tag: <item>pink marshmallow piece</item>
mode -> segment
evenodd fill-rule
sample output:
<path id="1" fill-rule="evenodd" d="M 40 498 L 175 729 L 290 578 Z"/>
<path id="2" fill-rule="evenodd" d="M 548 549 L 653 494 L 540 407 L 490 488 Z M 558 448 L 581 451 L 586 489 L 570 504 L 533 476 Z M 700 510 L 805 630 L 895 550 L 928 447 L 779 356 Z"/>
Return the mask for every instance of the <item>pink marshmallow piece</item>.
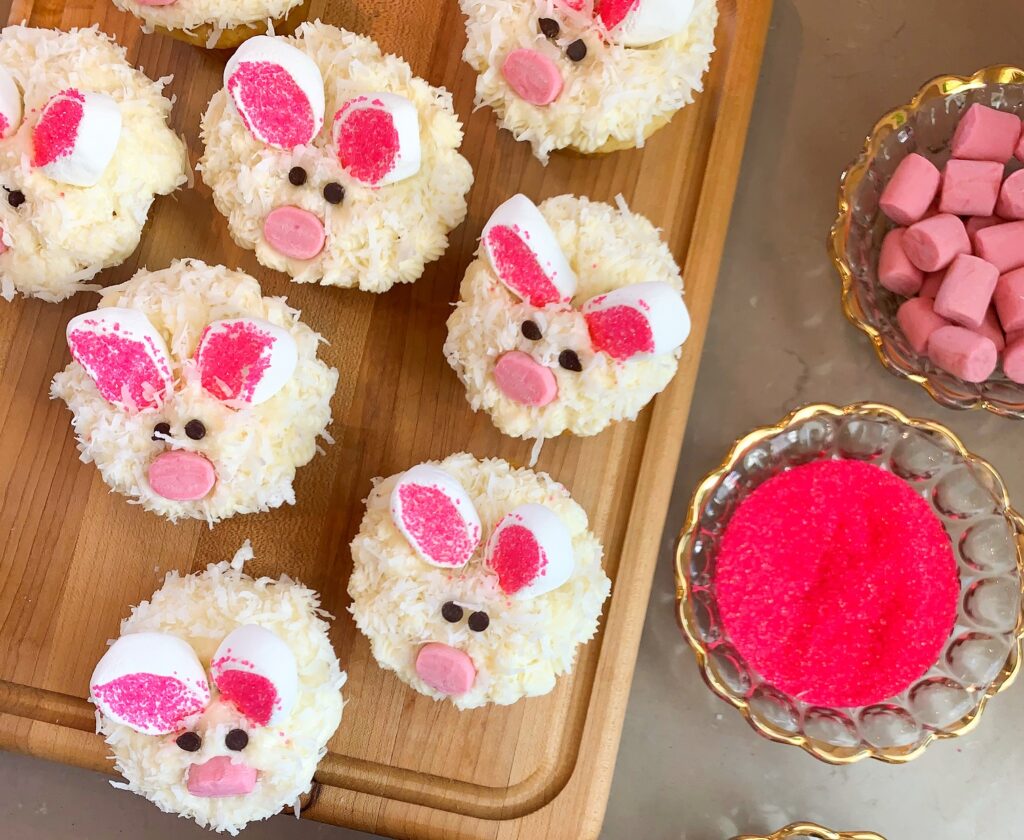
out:
<path id="1" fill-rule="evenodd" d="M 958 254 L 970 254 L 972 250 L 965 226 L 956 215 L 941 213 L 935 216 L 925 219 L 909 227 L 902 239 L 903 248 L 909 260 L 923 271 L 931 272 L 946 268 Z"/>
<path id="2" fill-rule="evenodd" d="M 510 52 L 502 67 L 502 75 L 518 96 L 528 103 L 539 106 L 544 106 L 552 103 L 559 97 L 563 89 L 563 81 L 561 73 L 555 62 L 541 53 L 531 49 L 520 48 Z"/>
<path id="3" fill-rule="evenodd" d="M 423 645 L 416 658 L 415 665 L 416 672 L 420 679 L 434 690 L 449 696 L 463 694 L 472 688 L 476 677 L 476 670 L 471 658 L 465 652 L 439 642 L 433 642 Z"/>
<path id="4" fill-rule="evenodd" d="M 1024 169 L 1012 173 L 1002 184 L 996 206 L 996 213 L 1005 220 L 1024 220 Z"/>
<path id="5" fill-rule="evenodd" d="M 920 297 L 934 300 L 937 294 L 945 275 L 945 271 L 936 271 L 925 274 L 924 280 L 918 293 Z"/>
<path id="6" fill-rule="evenodd" d="M 990 303 L 999 277 L 998 270 L 992 265 L 979 258 L 966 254 L 960 254 L 954 259 L 947 272 L 934 303 L 936 313 L 950 321 L 975 330 L 980 327 Z"/>
<path id="7" fill-rule="evenodd" d="M 984 336 L 960 326 L 951 325 L 938 328 L 932 333 L 928 342 L 928 355 L 935 364 L 942 369 L 965 381 L 975 383 L 985 381 L 995 369 L 999 357 L 995 344 Z"/>
<path id="8" fill-rule="evenodd" d="M 551 370 L 535 361 L 527 354 L 520 351 L 511 351 L 502 355 L 495 365 L 494 376 L 499 388 L 506 397 L 525 406 L 542 407 L 555 400 L 558 392 L 557 380 Z"/>
<path id="9" fill-rule="evenodd" d="M 988 216 L 993 214 L 1000 191 L 1004 168 L 1002 164 L 990 161 L 965 160 L 951 159 L 944 168 L 940 204 L 940 212 L 966 216 Z"/>
<path id="10" fill-rule="evenodd" d="M 879 203 L 881 209 L 887 217 L 900 225 L 909 225 L 922 219 L 927 213 L 939 189 L 941 174 L 935 165 L 919 154 L 912 153 L 900 162 L 882 193 Z"/>
<path id="11" fill-rule="evenodd" d="M 989 161 L 1006 164 L 1013 155 L 1021 134 L 1021 120 L 1014 114 L 976 103 L 970 107 L 961 119 L 953 138 L 951 146 L 954 158 Z"/>
<path id="12" fill-rule="evenodd" d="M 1024 267 L 1004 274 L 999 277 L 994 296 L 995 307 L 1004 330 L 1008 333 L 1024 329 Z"/>
<path id="13" fill-rule="evenodd" d="M 920 290 L 924 277 L 923 272 L 909 260 L 903 246 L 906 228 L 895 228 L 888 233 L 884 239 L 879 253 L 878 276 L 880 284 L 885 288 L 899 295 L 907 297 L 914 295 Z"/>
<path id="14" fill-rule="evenodd" d="M 1016 336 L 1014 341 L 1007 344 L 1002 359 L 1003 370 L 1008 379 L 1019 384 L 1024 384 L 1024 336 Z"/>
<path id="15" fill-rule="evenodd" d="M 205 497 L 213 487 L 216 481 L 216 474 L 212 464 L 204 455 L 183 450 L 172 450 L 163 453 L 153 460 L 148 470 L 148 481 L 153 491 L 162 497 L 174 501 L 193 501 Z"/>
<path id="16" fill-rule="evenodd" d="M 1014 156 L 1020 161 L 1024 162 L 1024 126 L 1022 126 L 1022 130 L 1014 151 Z"/>
<path id="17" fill-rule="evenodd" d="M 976 235 L 979 230 L 1003 223 L 1007 220 L 995 215 L 990 216 L 971 216 L 965 223 L 965 227 L 967 231 L 972 247 L 976 249 Z"/>
<path id="18" fill-rule="evenodd" d="M 980 229 L 975 236 L 975 254 L 996 266 L 1001 274 L 1024 266 L 1024 221 L 1015 221 Z"/>
<path id="19" fill-rule="evenodd" d="M 989 306 L 981 324 L 976 332 L 990 339 L 995 345 L 998 352 L 1001 353 L 1005 347 L 1006 342 L 1004 333 L 994 307 Z"/>
<path id="20" fill-rule="evenodd" d="M 900 327 L 914 351 L 920 354 L 926 351 L 929 337 L 936 330 L 944 326 L 948 326 L 950 322 L 935 313 L 932 300 L 920 296 L 906 301 L 897 309 L 897 321 Z"/>
<path id="21" fill-rule="evenodd" d="M 221 755 L 210 759 L 202 764 L 193 764 L 188 768 L 186 785 L 190 794 L 205 798 L 247 795 L 255 788 L 258 770 L 242 762 L 232 764 L 232 758 Z"/>
<path id="22" fill-rule="evenodd" d="M 264 220 L 263 233 L 265 239 L 272 248 L 288 258 L 299 260 L 309 260 L 320 254 L 325 244 L 326 236 L 324 225 L 316 215 L 306 210 L 292 206 L 282 206 L 271 211 Z"/>

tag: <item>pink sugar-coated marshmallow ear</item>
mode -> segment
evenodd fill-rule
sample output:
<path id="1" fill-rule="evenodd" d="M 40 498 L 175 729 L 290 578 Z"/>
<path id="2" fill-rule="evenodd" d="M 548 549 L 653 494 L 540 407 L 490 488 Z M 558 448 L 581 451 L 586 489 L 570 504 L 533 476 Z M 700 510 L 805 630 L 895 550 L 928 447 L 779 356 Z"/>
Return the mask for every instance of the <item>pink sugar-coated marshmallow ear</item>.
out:
<path id="1" fill-rule="evenodd" d="M 253 791 L 257 783 L 258 771 L 244 762 L 240 757 L 221 755 L 212 758 L 203 763 L 190 765 L 187 771 L 186 788 L 191 795 L 204 798 L 217 798 L 247 795 Z"/>
<path id="2" fill-rule="evenodd" d="M 952 159 L 947 164 L 943 173 L 942 188 L 939 208 L 941 213 L 950 213 L 963 216 L 987 216 L 993 214 L 1003 178 L 1003 165 L 996 162 Z"/>
<path id="3" fill-rule="evenodd" d="M 23 118 L 23 107 L 21 93 L 16 81 L 7 69 L 0 64 L 0 140 L 11 136 L 18 130 Z"/>
<path id="4" fill-rule="evenodd" d="M 68 323 L 66 333 L 68 345 L 72 355 L 94 382 L 105 400 L 124 409 L 151 407 L 158 404 L 166 393 L 171 390 L 173 381 L 170 357 L 163 337 L 142 313 L 133 309 L 109 307 L 78 315 Z"/>
<path id="5" fill-rule="evenodd" d="M 549 508 L 536 504 L 525 504 L 514 508 L 501 519 L 489 539 L 486 548 L 486 564 L 497 576 L 503 593 L 522 600 L 537 597 L 560 587 L 571 577 L 574 565 L 574 554 L 571 536 L 563 521 Z"/>
<path id="6" fill-rule="evenodd" d="M 879 283 L 885 288 L 894 293 L 906 297 L 916 295 L 923 285 L 924 273 L 911 262 L 906 253 L 903 244 L 907 228 L 895 228 L 888 233 L 883 240 L 879 253 L 878 268 Z"/>
<path id="7" fill-rule="evenodd" d="M 442 568 L 459 569 L 468 562 L 479 544 L 482 534 L 481 522 L 469 495 L 455 477 L 440 468 L 427 464 L 421 464 L 405 472 L 394 486 L 389 501 L 392 520 L 417 554 L 428 564 Z"/>
<path id="8" fill-rule="evenodd" d="M 985 317 L 976 332 L 990 339 L 996 347 L 997 352 L 1001 353 L 1004 349 L 1006 344 L 1006 338 L 994 306 L 990 306 L 986 311 Z"/>
<path id="9" fill-rule="evenodd" d="M 312 142 L 323 126 L 325 110 L 324 84 L 320 69 L 311 57 L 282 38 L 270 36 L 255 36 L 242 44 L 227 63 L 224 72 L 224 84 L 233 105 L 245 126 L 256 139 L 267 145 L 286 150 Z"/>
<path id="10" fill-rule="evenodd" d="M 934 300 L 940 287 L 945 274 L 943 270 L 925 274 L 918 295 L 923 298 Z"/>
<path id="11" fill-rule="evenodd" d="M 971 244 L 963 223 L 956 215 L 941 213 L 916 223 L 907 229 L 902 239 L 903 249 L 910 261 L 923 271 L 935 271 L 946 268 L 958 254 L 971 254 Z"/>
<path id="12" fill-rule="evenodd" d="M 470 656 L 464 652 L 443 643 L 432 642 L 424 645 L 420 648 L 415 661 L 415 669 L 418 677 L 432 689 L 447 696 L 457 696 L 465 693 L 471 689 L 476 679 L 476 669 Z"/>
<path id="13" fill-rule="evenodd" d="M 954 134 L 951 146 L 954 158 L 991 161 L 1006 164 L 1013 155 L 1015 147 L 1021 134 L 1021 120 L 1014 114 L 976 103 L 971 106 L 961 119 Z"/>
<path id="14" fill-rule="evenodd" d="M 99 182 L 114 156 L 122 130 L 122 118 L 119 104 L 108 95 L 69 88 L 53 96 L 44 106 L 32 131 L 32 164 L 55 181 L 73 186 L 90 187 Z"/>
<path id="15" fill-rule="evenodd" d="M 1006 220 L 1024 220 L 1024 168 L 1013 173 L 1003 181 L 996 206 L 996 214 Z"/>
<path id="16" fill-rule="evenodd" d="M 205 672 L 195 652 L 187 642 L 175 636 L 162 633 L 147 632 L 124 635 L 115 641 L 96 665 L 90 680 L 91 699 L 107 718 L 144 734 L 158 735 L 176 731 L 187 718 L 202 711 L 210 701 L 210 691 Z"/>
<path id="17" fill-rule="evenodd" d="M 642 47 L 657 43 L 678 34 L 684 30 L 691 19 L 694 5 L 693 0 L 595 0 L 596 16 L 610 33 L 614 41 L 628 47 Z"/>
<path id="18" fill-rule="evenodd" d="M 524 195 L 518 193 L 496 209 L 485 226 L 481 236 L 483 249 L 497 276 L 510 291 L 524 301 L 537 308 L 553 304 L 568 304 L 576 294 L 577 278 L 564 254 L 554 232 L 537 206 Z"/>
<path id="19" fill-rule="evenodd" d="M 230 702 L 249 720 L 257 726 L 279 724 L 287 718 L 297 701 L 299 688 L 298 668 L 294 654 L 285 642 L 273 632 L 254 624 L 247 624 L 235 629 L 221 642 L 211 661 L 211 676 L 223 700 Z"/>
<path id="20" fill-rule="evenodd" d="M 501 71 L 504 78 L 512 90 L 527 103 L 537 106 L 546 106 L 557 100 L 561 94 L 564 86 L 561 72 L 557 64 L 550 58 L 542 53 L 531 49 L 521 48 L 512 51 L 505 59 Z"/>
<path id="21" fill-rule="evenodd" d="M 973 249 L 976 249 L 976 235 L 979 230 L 996 225 L 1005 223 L 1006 220 L 996 215 L 989 216 L 972 216 L 964 223 Z"/>
<path id="22" fill-rule="evenodd" d="M 994 372 L 998 359 L 998 352 L 995 345 L 989 338 L 960 326 L 951 325 L 939 328 L 933 332 L 929 338 L 927 350 L 929 357 L 938 367 L 967 382 L 976 383 L 985 381 Z"/>
<path id="23" fill-rule="evenodd" d="M 1016 336 L 1015 340 L 1008 342 L 1003 354 L 1002 363 L 1003 371 L 1010 380 L 1019 384 L 1024 384 L 1024 336 Z"/>
<path id="24" fill-rule="evenodd" d="M 1024 266 L 1024 221 L 1015 221 L 988 227 L 978 231 L 975 236 L 976 248 L 976 255 L 996 266 L 1001 274 Z"/>
<path id="25" fill-rule="evenodd" d="M 407 98 L 389 93 L 374 93 L 348 100 L 335 114 L 332 131 L 335 152 L 341 165 L 349 175 L 361 183 L 376 187 L 398 182 L 414 176 L 420 171 L 422 159 L 419 116 L 416 105 Z"/>
<path id="26" fill-rule="evenodd" d="M 897 323 L 915 352 L 922 354 L 926 352 L 928 340 L 933 332 L 941 327 L 949 325 L 948 321 L 935 313 L 932 300 L 921 297 L 916 297 L 903 302 L 897 311 Z"/>
<path id="27" fill-rule="evenodd" d="M 1003 328 L 1009 333 L 1019 330 L 1024 330 L 1024 267 L 1005 273 L 999 277 L 994 294 L 994 304 Z"/>
<path id="28" fill-rule="evenodd" d="M 261 319 L 241 318 L 216 321 L 207 326 L 201 337 L 194 356 L 203 388 L 213 396 L 229 405 L 244 407 L 262 404 L 277 394 L 291 379 L 297 366 L 298 352 L 294 338 L 286 329 Z"/>
<path id="29" fill-rule="evenodd" d="M 879 206 L 886 216 L 898 224 L 905 226 L 917 222 L 927 214 L 938 192 L 942 176 L 937 167 L 921 155 L 912 153 L 900 162 L 883 191 L 879 201 Z"/>
<path id="30" fill-rule="evenodd" d="M 990 304 L 999 276 L 998 270 L 992 265 L 979 258 L 966 254 L 960 254 L 954 260 L 947 271 L 934 303 L 935 312 L 950 321 L 976 331 L 981 325 Z"/>
<path id="31" fill-rule="evenodd" d="M 691 321 L 681 291 L 664 282 L 645 282 L 628 285 L 590 299 L 583 305 L 582 310 L 594 349 L 621 362 L 636 357 L 661 355 L 673 352 L 685 342 L 691 329 Z"/>

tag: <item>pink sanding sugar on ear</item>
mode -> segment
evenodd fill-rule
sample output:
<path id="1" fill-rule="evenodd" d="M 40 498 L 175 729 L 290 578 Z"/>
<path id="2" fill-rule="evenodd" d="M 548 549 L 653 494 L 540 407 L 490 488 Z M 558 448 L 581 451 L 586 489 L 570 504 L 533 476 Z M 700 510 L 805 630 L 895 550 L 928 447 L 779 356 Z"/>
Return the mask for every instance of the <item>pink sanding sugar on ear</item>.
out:
<path id="1" fill-rule="evenodd" d="M 74 358 L 93 375 L 100 394 L 109 402 L 122 405 L 126 396 L 138 407 L 147 407 L 157 404 L 159 396 L 169 380 L 170 371 L 157 365 L 153 358 L 160 353 L 160 349 L 142 343 L 150 340 L 147 336 L 140 339 L 118 333 L 116 324 L 113 333 L 102 334 L 84 329 L 68 331 L 68 343 Z"/>
<path id="2" fill-rule="evenodd" d="M 393 169 L 400 150 L 399 135 L 393 119 L 387 111 L 377 108 L 359 108 L 346 116 L 344 107 L 335 117 L 335 122 L 341 121 L 335 136 L 338 157 L 341 164 L 354 178 L 366 184 L 376 185 Z"/>
<path id="3" fill-rule="evenodd" d="M 639 4 L 640 0 L 595 0 L 595 13 L 606 29 L 610 30 L 622 23 L 625 19 Z"/>
<path id="4" fill-rule="evenodd" d="M 59 93 L 48 102 L 38 122 L 33 131 L 32 138 L 33 151 L 32 164 L 35 168 L 45 166 L 72 152 L 84 114 L 84 96 L 80 91 L 70 88 Z"/>
<path id="5" fill-rule="evenodd" d="M 547 564 L 547 558 L 538 542 L 529 529 L 521 525 L 509 524 L 495 537 L 489 553 L 489 565 L 498 576 L 500 587 L 505 594 L 512 594 L 524 588 L 542 574 Z"/>
<path id="6" fill-rule="evenodd" d="M 512 289 L 532 306 L 539 308 L 561 301 L 562 297 L 559 291 L 544 272 L 533 252 L 515 229 L 508 226 L 495 226 L 487 233 L 487 244 L 496 269 L 504 283 Z"/>
<path id="7" fill-rule="evenodd" d="M 239 114 L 249 131 L 270 145 L 283 149 L 290 149 L 308 142 L 317 134 L 318 126 L 313 109 L 304 91 L 284 68 L 271 62 L 242 62 L 228 80 L 227 88 L 232 97 L 240 102 Z"/>
<path id="8" fill-rule="evenodd" d="M 408 484 L 398 488 L 401 510 L 402 524 L 414 542 L 436 565 L 456 568 L 465 564 L 472 555 L 480 539 L 479 527 L 467 522 L 450 497 L 439 488 L 415 484 Z"/>
<path id="9" fill-rule="evenodd" d="M 269 366 L 269 359 L 265 353 L 274 345 L 274 338 L 261 331 L 249 322 L 239 321 L 220 332 L 212 332 L 208 326 L 202 335 L 196 357 L 201 373 L 201 382 L 204 389 L 219 399 L 251 400 L 255 388 Z"/>
<path id="10" fill-rule="evenodd" d="M 237 669 L 221 670 L 216 679 L 216 684 L 222 698 L 231 702 L 247 718 L 258 726 L 264 726 L 269 723 L 276 707 L 280 704 L 280 698 L 272 682 L 260 674 Z M 215 662 L 213 668 L 221 667 L 223 663 Z"/>
<path id="11" fill-rule="evenodd" d="M 204 701 L 178 678 L 145 673 L 135 673 L 126 675 L 102 685 L 91 686 L 92 696 L 104 707 L 112 712 L 129 725 L 142 731 L 160 731 L 169 732 L 177 729 L 184 719 L 204 709 Z"/>
<path id="12" fill-rule="evenodd" d="M 636 309 L 626 306 L 617 306 L 584 314 L 594 348 L 620 361 L 628 359 L 639 353 L 652 353 L 654 349 L 653 333 L 648 319 Z"/>

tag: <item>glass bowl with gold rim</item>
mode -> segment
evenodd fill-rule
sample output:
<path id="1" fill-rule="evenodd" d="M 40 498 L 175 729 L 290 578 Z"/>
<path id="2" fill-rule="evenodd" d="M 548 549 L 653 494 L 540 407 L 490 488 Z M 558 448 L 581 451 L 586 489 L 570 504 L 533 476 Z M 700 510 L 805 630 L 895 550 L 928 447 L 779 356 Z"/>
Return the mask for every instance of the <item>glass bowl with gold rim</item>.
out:
<path id="1" fill-rule="evenodd" d="M 886 840 L 882 836 L 872 832 L 851 831 L 847 832 L 837 832 L 813 823 L 802 822 L 791 824 L 770 835 L 743 835 L 733 838 L 733 840 Z"/>
<path id="2" fill-rule="evenodd" d="M 932 741 L 962 735 L 977 726 L 988 699 L 1009 686 L 1019 669 L 1024 622 L 1022 611 L 1022 569 L 1024 565 L 1024 520 L 1011 508 L 1004 483 L 990 464 L 968 451 L 951 431 L 937 423 L 909 418 L 892 407 L 862 402 L 851 406 L 811 405 L 794 412 L 777 424 L 757 429 L 736 442 L 721 465 L 701 482 L 692 499 L 676 553 L 677 605 L 679 621 L 708 687 L 739 710 L 756 731 L 772 740 L 798 746 L 827 763 L 847 764 L 869 757 L 892 763 L 904 763 L 920 755 Z M 906 480 L 929 504 L 947 532 L 956 557 L 960 587 L 955 625 L 934 665 L 903 692 L 884 701 L 860 708 L 832 708 L 809 704 L 768 684 L 747 664 L 728 636 L 717 609 L 715 573 L 718 549 L 733 512 L 753 490 L 768 479 L 796 466 L 828 459 L 854 459 L 874 464 Z"/>
<path id="3" fill-rule="evenodd" d="M 1007 379 L 1000 368 L 984 383 L 968 383 L 933 365 L 927 357 L 914 351 L 896 323 L 896 312 L 903 299 L 880 286 L 877 275 L 877 257 L 885 234 L 894 226 L 879 209 L 879 198 L 897 165 L 910 153 L 920 153 L 941 167 L 950 156 L 949 145 L 961 116 L 972 104 L 979 103 L 1024 116 L 1024 70 L 1008 66 L 992 66 L 967 77 L 940 76 L 927 83 L 909 103 L 885 114 L 874 126 L 859 157 L 842 174 L 838 198 L 838 213 L 829 237 L 829 250 L 842 282 L 842 305 L 847 318 L 870 338 L 880 361 L 890 372 L 922 385 L 937 402 L 955 409 L 983 408 L 1004 416 L 1024 418 L 1024 386 Z"/>

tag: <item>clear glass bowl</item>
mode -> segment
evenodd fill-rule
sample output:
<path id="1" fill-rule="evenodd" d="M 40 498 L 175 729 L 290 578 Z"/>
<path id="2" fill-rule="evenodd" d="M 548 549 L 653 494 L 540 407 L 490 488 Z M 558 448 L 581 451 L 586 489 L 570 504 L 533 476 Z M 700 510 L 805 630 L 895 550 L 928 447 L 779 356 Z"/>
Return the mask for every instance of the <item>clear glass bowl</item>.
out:
<path id="1" fill-rule="evenodd" d="M 791 824 L 768 836 L 743 835 L 732 839 L 734 840 L 886 840 L 882 836 L 871 832 L 837 832 L 812 823 L 801 822 Z"/>
<path id="2" fill-rule="evenodd" d="M 899 162 L 914 151 L 942 166 L 949 157 L 949 144 L 962 114 L 975 102 L 1024 115 L 1024 70 L 1008 66 L 995 66 L 980 70 L 971 77 L 941 76 L 927 83 L 909 103 L 884 115 L 876 124 L 857 160 L 842 174 L 838 200 L 838 214 L 829 238 L 830 253 L 842 280 L 842 304 L 847 318 L 871 338 L 879 359 L 891 372 L 921 384 L 937 402 L 952 408 L 984 408 L 1003 416 L 1024 417 L 1024 386 L 1012 382 L 999 370 L 985 383 L 967 383 L 938 368 L 912 349 L 896 323 L 896 311 L 902 299 L 878 285 L 877 256 L 885 233 L 894 226 L 879 210 L 878 199 Z"/>
<path id="3" fill-rule="evenodd" d="M 987 700 L 1010 684 L 1019 669 L 1024 620 L 1022 613 L 1022 564 L 1024 560 L 1024 521 L 1010 506 L 1004 482 L 987 462 L 968 452 L 956 436 L 938 423 L 911 419 L 889 406 L 864 403 L 841 408 L 830 405 L 811 405 L 796 411 L 777 425 L 758 429 L 737 442 L 719 468 L 706 477 L 694 494 L 676 553 L 678 616 L 708 686 L 740 711 L 756 731 L 773 740 L 799 746 L 824 762 L 846 764 L 870 757 L 897 764 L 917 757 L 934 739 L 959 736 L 976 726 Z M 731 516 L 741 501 L 765 480 L 795 466 L 824 459 L 857 459 L 875 464 L 905 479 L 927 500 L 949 534 L 957 556 L 961 590 L 956 624 L 936 664 L 904 692 L 883 702 L 860 708 L 831 708 L 809 705 L 767 684 L 746 663 L 730 641 L 718 617 L 715 588 L 716 552 Z"/>

